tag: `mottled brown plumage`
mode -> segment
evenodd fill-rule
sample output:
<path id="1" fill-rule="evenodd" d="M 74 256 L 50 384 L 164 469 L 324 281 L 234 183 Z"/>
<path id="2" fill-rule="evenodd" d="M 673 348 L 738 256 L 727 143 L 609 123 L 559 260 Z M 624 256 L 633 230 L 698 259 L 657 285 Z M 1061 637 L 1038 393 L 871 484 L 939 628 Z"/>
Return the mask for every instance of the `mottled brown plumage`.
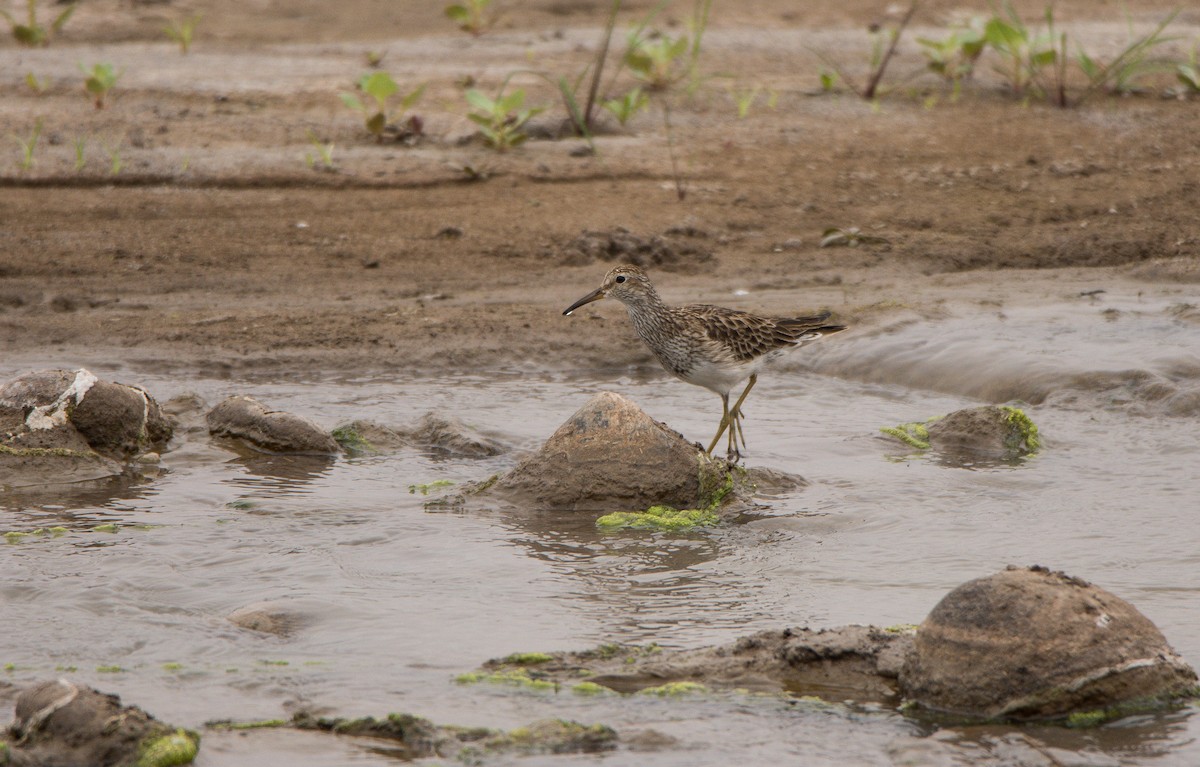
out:
<path id="1" fill-rule="evenodd" d="M 585 296 L 564 311 L 566 315 L 588 303 L 608 297 L 616 298 L 624 304 L 638 334 L 667 370 L 684 381 L 710 389 L 722 397 L 723 415 L 719 429 L 708 449 L 710 455 L 724 431 L 729 430 L 729 455 L 736 460 L 738 439 L 745 448 L 740 407 L 757 379 L 757 373 L 764 363 L 793 349 L 845 329 L 845 326 L 824 324 L 830 313 L 795 318 L 773 318 L 706 304 L 670 307 L 661 300 L 645 273 L 638 266 L 617 266 L 607 274 L 600 288 Z M 729 394 L 734 387 L 748 378 L 748 384 L 733 407 L 729 408 Z"/>

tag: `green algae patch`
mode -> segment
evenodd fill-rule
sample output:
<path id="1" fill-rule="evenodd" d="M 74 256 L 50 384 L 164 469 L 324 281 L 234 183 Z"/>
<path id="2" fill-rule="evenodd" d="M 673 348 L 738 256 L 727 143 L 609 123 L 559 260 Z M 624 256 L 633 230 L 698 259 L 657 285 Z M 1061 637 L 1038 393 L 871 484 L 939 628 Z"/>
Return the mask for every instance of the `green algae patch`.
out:
<path id="1" fill-rule="evenodd" d="M 516 728 L 486 744 L 490 750 L 514 750 L 526 753 L 594 753 L 616 749 L 617 733 L 609 726 L 600 724 L 586 725 L 570 720 L 555 719 L 537 722 L 527 727 Z"/>
<path id="2" fill-rule="evenodd" d="M 427 495 L 432 491 L 451 486 L 455 484 L 452 480 L 440 479 L 428 483 L 412 484 L 407 487 L 410 494 L 419 494 L 423 496 Z"/>
<path id="3" fill-rule="evenodd" d="M 535 652 L 526 652 L 524 653 L 513 653 L 502 659 L 501 663 L 516 665 L 533 665 L 550 662 L 555 659 L 547 653 Z"/>
<path id="4" fill-rule="evenodd" d="M 22 457 L 66 457 L 83 458 L 99 460 L 101 457 L 96 452 L 74 450 L 66 448 L 14 448 L 8 445 L 0 444 L 0 454 Z"/>
<path id="5" fill-rule="evenodd" d="M 117 533 L 120 529 L 119 525 L 112 523 L 105 523 L 91 527 L 91 532 Z"/>
<path id="6" fill-rule="evenodd" d="M 195 760 L 199 746 L 199 735 L 178 728 L 175 732 L 147 740 L 143 745 L 136 767 L 173 767 L 190 764 Z"/>
<path id="7" fill-rule="evenodd" d="M 637 692 L 641 695 L 651 695 L 661 697 L 681 697 L 689 695 L 708 692 L 708 687 L 701 683 L 688 681 L 679 681 L 642 689 Z"/>
<path id="8" fill-rule="evenodd" d="M 173 672 L 179 671 L 183 669 L 183 664 L 176 662 L 168 662 L 162 664 L 162 669 L 166 671 Z"/>
<path id="9" fill-rule="evenodd" d="M 455 676 L 455 682 L 459 684 L 477 684 L 482 683 L 509 686 L 538 691 L 554 691 L 558 689 L 558 683 L 543 679 L 536 679 L 530 676 L 526 670 L 519 668 L 518 669 L 490 672 L 469 672 Z"/>
<path id="10" fill-rule="evenodd" d="M 719 522 L 719 517 L 712 508 L 696 509 L 678 509 L 668 506 L 653 506 L 643 512 L 634 512 L 624 511 L 607 514 L 597 519 L 597 526 L 605 530 L 636 529 L 670 531 L 680 531 L 713 526 Z"/>
<path id="11" fill-rule="evenodd" d="M 594 682 L 586 681 L 575 683 L 570 690 L 575 694 L 585 696 L 595 696 L 615 693 L 609 688 Z"/>
<path id="12" fill-rule="evenodd" d="M 1006 447 L 1013 450 L 1024 450 L 1030 453 L 1035 453 L 1041 448 L 1042 444 L 1038 428 L 1027 415 L 1024 411 L 1018 408 L 1006 405 L 1000 408 L 1005 414 L 1005 419 L 1010 429 L 1010 433 L 1005 440 Z"/>
<path id="13" fill-rule="evenodd" d="M 917 450 L 928 450 L 930 446 L 928 428 L 928 424 L 937 419 L 924 422 L 913 422 L 902 424 L 892 427 L 882 427 L 880 431 L 899 440 L 905 444 Z"/>
<path id="14" fill-rule="evenodd" d="M 362 435 L 360 431 L 351 424 L 338 427 L 332 430 L 331 435 L 343 450 L 350 454 L 361 454 L 377 452 L 371 442 Z"/>
<path id="15" fill-rule="evenodd" d="M 896 625 L 885 627 L 884 631 L 891 634 L 911 635 L 915 635 L 918 629 L 917 624 L 896 624 Z"/>

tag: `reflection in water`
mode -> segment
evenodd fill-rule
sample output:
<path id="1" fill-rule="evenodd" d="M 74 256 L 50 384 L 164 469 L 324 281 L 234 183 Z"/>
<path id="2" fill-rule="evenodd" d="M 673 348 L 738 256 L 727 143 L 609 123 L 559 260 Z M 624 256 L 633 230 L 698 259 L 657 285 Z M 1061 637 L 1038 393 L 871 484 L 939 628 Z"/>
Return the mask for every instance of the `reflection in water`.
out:
<path id="1" fill-rule="evenodd" d="M 154 493 L 153 477 L 131 473 L 113 477 L 66 484 L 47 484 L 4 489 L 0 494 L 0 510 L 15 511 L 51 507 L 55 509 L 83 509 L 103 506 L 118 500 L 134 500 L 146 498 Z"/>
<path id="2" fill-rule="evenodd" d="M 649 531 L 601 531 L 595 524 L 596 514 L 584 512 L 504 513 L 503 525 L 522 534 L 507 539 L 525 550 L 531 557 L 551 563 L 556 571 L 569 575 L 575 583 L 567 597 L 572 609 L 584 609 L 603 625 L 608 635 L 626 642 L 643 643 L 654 642 L 664 646 L 695 645 L 697 627 L 710 631 L 724 626 L 738 627 L 765 614 L 758 579 L 766 573 L 739 570 L 735 578 L 713 564 L 746 545 L 746 538 L 760 537 L 760 544 L 769 542 L 753 531 L 736 527 L 702 529 L 687 533 L 661 533 Z"/>

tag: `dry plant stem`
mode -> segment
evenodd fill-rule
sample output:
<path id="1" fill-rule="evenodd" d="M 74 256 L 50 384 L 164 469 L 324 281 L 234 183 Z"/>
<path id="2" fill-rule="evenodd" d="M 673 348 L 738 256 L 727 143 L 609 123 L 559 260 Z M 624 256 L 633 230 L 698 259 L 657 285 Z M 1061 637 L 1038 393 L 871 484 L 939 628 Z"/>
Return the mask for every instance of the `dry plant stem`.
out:
<path id="1" fill-rule="evenodd" d="M 610 46 L 611 39 L 617 17 L 621 4 L 621 0 L 613 0 L 612 8 L 608 19 L 602 44 L 598 52 L 589 89 L 588 96 L 583 115 L 584 128 L 590 131 L 592 126 L 592 116 L 599 89 L 602 72 Z"/>
<path id="2" fill-rule="evenodd" d="M 685 198 L 687 193 L 686 184 L 680 173 L 674 147 L 673 132 L 670 120 L 670 110 L 669 99 L 663 98 L 663 117 L 666 134 L 669 156 L 671 163 L 672 173 L 678 200 L 682 202 Z"/>
<path id="3" fill-rule="evenodd" d="M 862 93 L 862 97 L 867 100 L 873 99 L 891 58 L 905 29 L 914 15 L 918 7 L 918 2 L 913 2 L 909 9 L 901 20 L 891 41 L 888 48 L 878 66 L 872 74 L 865 88 Z"/>

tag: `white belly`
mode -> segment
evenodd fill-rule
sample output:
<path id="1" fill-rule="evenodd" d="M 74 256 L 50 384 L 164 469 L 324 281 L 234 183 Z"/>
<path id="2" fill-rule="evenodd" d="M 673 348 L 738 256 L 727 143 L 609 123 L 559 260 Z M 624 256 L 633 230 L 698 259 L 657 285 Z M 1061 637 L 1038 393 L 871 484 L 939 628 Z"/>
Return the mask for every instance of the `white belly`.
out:
<path id="1" fill-rule="evenodd" d="M 739 384 L 749 378 L 753 374 L 758 372 L 765 360 L 760 358 L 750 361 L 728 365 L 719 365 L 706 361 L 699 361 L 686 376 L 678 376 L 689 383 L 700 386 L 722 395 L 727 394 Z"/>

